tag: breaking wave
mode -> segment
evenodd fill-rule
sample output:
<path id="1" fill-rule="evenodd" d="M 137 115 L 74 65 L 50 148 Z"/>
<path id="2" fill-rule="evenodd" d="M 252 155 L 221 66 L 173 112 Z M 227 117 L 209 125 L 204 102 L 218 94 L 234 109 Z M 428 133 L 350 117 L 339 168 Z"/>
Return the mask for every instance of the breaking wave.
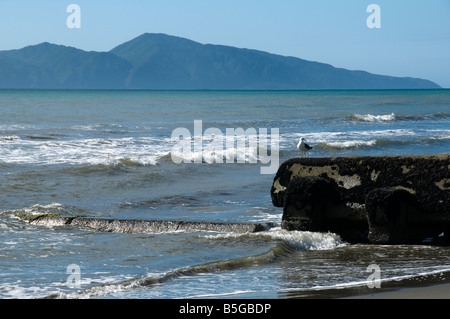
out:
<path id="1" fill-rule="evenodd" d="M 330 250 L 347 245 L 339 236 L 333 233 L 326 233 L 303 231 L 289 231 L 282 229 L 279 227 L 275 227 L 266 231 L 251 233 L 237 234 L 239 233 L 229 233 L 205 236 L 206 238 L 219 240 L 222 239 L 229 239 L 231 238 L 245 240 L 275 240 L 286 244 L 294 250 Z"/>
<path id="2" fill-rule="evenodd" d="M 314 149 L 318 149 L 331 151 L 336 150 L 369 149 L 377 147 L 391 146 L 428 145 L 436 145 L 444 143 L 450 140 L 450 130 L 446 129 L 422 129 L 400 129 L 370 130 L 364 131 L 360 130 L 356 131 L 318 132 L 311 132 L 288 134 L 282 135 L 281 141 L 285 148 L 292 148 L 292 143 L 297 143 L 300 138 L 304 137 Z"/>
<path id="3" fill-rule="evenodd" d="M 355 121 L 370 122 L 387 122 L 401 120 L 421 120 L 446 118 L 450 115 L 445 112 L 441 112 L 439 113 L 428 114 L 422 115 L 398 115 L 394 113 L 388 114 L 377 115 L 369 114 L 352 114 L 346 117 L 347 120 Z"/>
<path id="4" fill-rule="evenodd" d="M 0 136 L 0 140 L 7 141 L 13 141 L 21 139 L 19 137 L 14 135 L 9 135 L 11 136 Z"/>
<path id="5" fill-rule="evenodd" d="M 343 150 L 358 149 L 378 147 L 387 146 L 404 146 L 422 144 L 430 144 L 439 143 L 450 139 L 450 135 L 448 136 L 442 136 L 430 137 L 419 139 L 395 139 L 383 138 L 367 140 L 350 140 L 346 141 L 326 142 L 317 143 L 316 148 L 324 150 Z"/>
<path id="6" fill-rule="evenodd" d="M 215 163 L 257 163 L 260 158 L 257 147 L 253 147 L 251 148 L 233 148 L 214 150 L 204 150 L 196 152 L 182 152 L 172 151 L 170 155 L 172 159 L 177 162 L 192 163 L 206 163 L 210 164 Z"/>
<path id="7" fill-rule="evenodd" d="M 8 215 L 20 217 L 25 216 L 37 216 L 45 214 L 46 215 L 62 216 L 66 215 L 71 216 L 85 216 L 89 214 L 89 212 L 79 207 L 68 205 L 64 205 L 57 202 L 46 204 L 47 205 L 36 204 L 32 206 L 14 210 L 8 210 L 0 211 L 0 215 Z"/>
<path id="8" fill-rule="evenodd" d="M 406 145 L 411 143 L 406 141 L 402 141 L 385 139 L 376 139 L 372 140 L 366 140 L 368 141 L 358 140 L 344 141 L 325 143 L 327 142 L 319 143 L 316 148 L 327 150 L 339 150 L 350 149 L 369 148 L 382 145 L 390 145 L 388 144 L 397 145 Z"/>
<path id="9" fill-rule="evenodd" d="M 108 164 L 127 164 L 138 163 L 144 165 L 154 165 L 158 156 L 165 154 L 162 144 L 152 144 L 143 139 L 127 138 L 114 139 L 108 138 L 83 139 L 79 140 L 50 140 L 41 138 L 37 139 L 25 140 L 14 138 L 3 138 L 5 147 L 0 157 L 0 162 L 20 164 L 39 164 L 43 165 L 66 164 L 72 165 L 89 164 L 93 165 Z"/>
<path id="10" fill-rule="evenodd" d="M 347 117 L 348 120 L 358 121 L 369 122 L 378 122 L 393 121 L 396 119 L 396 115 L 393 113 L 389 114 L 383 115 L 361 114 L 352 114 L 348 116 Z"/>
<path id="11" fill-rule="evenodd" d="M 161 274 L 152 274 L 137 278 L 127 279 L 117 283 L 99 285 L 88 289 L 69 294 L 61 293 L 51 295 L 45 298 L 58 299 L 66 299 L 89 298 L 97 297 L 109 294 L 138 289 L 150 289 L 159 285 L 171 282 L 183 277 L 189 277 L 211 273 L 224 272 L 263 266 L 271 264 L 275 262 L 280 258 L 287 257 L 298 250 L 329 250 L 347 245 L 337 235 L 329 233 L 319 233 L 295 231 L 285 231 L 278 228 L 267 231 L 256 233 L 250 233 L 238 234 L 230 233 L 215 235 L 208 235 L 204 237 L 210 240 L 215 240 L 234 239 L 247 240 L 251 239 L 260 240 L 273 240 L 278 243 L 266 252 L 261 254 L 216 261 L 180 268 Z"/>
<path id="12" fill-rule="evenodd" d="M 257 137 L 252 138 L 252 143 L 244 139 L 237 141 L 225 141 L 219 144 L 214 141 L 214 137 L 205 137 L 202 144 L 202 148 L 198 150 L 192 141 L 188 140 L 186 146 L 177 147 L 177 141 L 167 137 L 158 138 L 146 137 L 100 138 L 84 139 L 58 140 L 52 137 L 38 136 L 29 136 L 23 139 L 15 135 L 0 136 L 0 143 L 3 148 L 0 154 L 0 162 L 14 164 L 56 165 L 60 164 L 73 165 L 91 165 L 134 166 L 148 166 L 171 162 L 196 163 L 256 163 L 260 160 L 266 162 L 265 158 L 270 156 L 270 151 L 258 144 Z"/>

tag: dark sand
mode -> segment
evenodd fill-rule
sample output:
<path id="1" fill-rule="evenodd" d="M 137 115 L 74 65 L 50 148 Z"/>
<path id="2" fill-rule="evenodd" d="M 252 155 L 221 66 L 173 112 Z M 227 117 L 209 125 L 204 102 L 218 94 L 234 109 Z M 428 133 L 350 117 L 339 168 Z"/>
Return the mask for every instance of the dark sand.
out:
<path id="1" fill-rule="evenodd" d="M 373 294 L 361 295 L 349 297 L 347 298 L 354 299 L 450 299 L 450 284 L 440 284 L 436 285 L 424 287 L 410 288 L 403 288 L 391 291 L 385 292 L 377 292 L 375 289 Z"/>

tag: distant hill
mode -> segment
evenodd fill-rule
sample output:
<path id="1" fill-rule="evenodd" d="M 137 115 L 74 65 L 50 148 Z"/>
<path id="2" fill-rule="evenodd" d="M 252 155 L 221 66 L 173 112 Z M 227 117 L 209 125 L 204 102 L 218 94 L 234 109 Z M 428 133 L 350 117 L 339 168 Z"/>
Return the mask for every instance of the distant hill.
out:
<path id="1" fill-rule="evenodd" d="M 250 90 L 271 89 L 275 90 L 328 89 L 419 89 L 440 88 L 437 84 L 427 80 L 412 78 L 405 78 L 377 75 L 362 71 L 352 71 L 335 67 L 322 63 L 307 61 L 299 58 L 282 56 L 260 51 L 219 45 L 201 44 L 187 39 L 161 34 L 150 34 L 146 33 L 107 52 L 89 52 L 70 47 L 46 43 L 26 47 L 18 50 L 0 51 L 0 88 L 44 88 L 67 89 L 170 89 Z"/>
<path id="2" fill-rule="evenodd" d="M 69 89 L 73 88 L 82 89 L 88 89 L 92 88 L 99 89 L 115 89 L 124 88 L 124 81 L 132 67 L 129 63 L 111 53 L 95 52 L 88 52 L 74 48 L 47 43 L 43 43 L 38 45 L 29 46 L 19 50 L 4 51 L 0 51 L 0 86 L 4 88 L 42 88 Z"/>

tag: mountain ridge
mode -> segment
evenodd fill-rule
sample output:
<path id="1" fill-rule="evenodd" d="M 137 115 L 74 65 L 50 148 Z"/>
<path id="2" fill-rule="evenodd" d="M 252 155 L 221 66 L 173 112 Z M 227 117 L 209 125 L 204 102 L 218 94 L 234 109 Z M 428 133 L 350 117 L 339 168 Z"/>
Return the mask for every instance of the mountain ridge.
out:
<path id="1" fill-rule="evenodd" d="M 428 89 L 441 88 L 437 84 L 429 80 L 407 77 L 397 77 L 373 74 L 365 71 L 337 68 L 329 64 L 304 60 L 299 58 L 274 54 L 258 50 L 211 44 L 203 44 L 184 38 L 158 33 L 145 33 L 137 37 L 121 44 L 107 52 L 87 51 L 67 46 L 53 44 L 46 42 L 14 50 L 0 51 L 0 88 L 87 89 L 145 89 L 182 90 L 264 90 L 365 89 Z"/>

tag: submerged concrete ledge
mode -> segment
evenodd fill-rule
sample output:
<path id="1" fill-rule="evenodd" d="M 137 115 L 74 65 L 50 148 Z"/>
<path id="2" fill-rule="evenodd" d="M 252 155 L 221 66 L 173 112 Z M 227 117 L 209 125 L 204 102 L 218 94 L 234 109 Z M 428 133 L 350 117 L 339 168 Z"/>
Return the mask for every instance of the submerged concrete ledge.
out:
<path id="1" fill-rule="evenodd" d="M 331 231 L 351 242 L 367 242 L 381 244 L 392 244 L 434 242 L 449 242 L 450 228 L 450 154 L 441 154 L 437 155 L 315 158 L 296 158 L 288 160 L 281 165 L 274 179 L 271 191 L 273 206 L 283 207 L 282 227 L 289 230 Z"/>
<path id="2" fill-rule="evenodd" d="M 277 226 L 273 223 L 257 223 L 253 224 L 249 223 L 218 223 L 196 222 L 172 221 L 138 220 L 109 219 L 105 218 L 68 217 L 53 216 L 46 215 L 41 215 L 37 216 L 29 216 L 21 217 L 21 219 L 30 224 L 45 226 L 62 226 L 69 225 L 83 227 L 103 232 L 132 233 L 158 233 L 184 230 L 195 231 L 235 232 L 236 233 L 258 232 L 267 230 Z"/>

